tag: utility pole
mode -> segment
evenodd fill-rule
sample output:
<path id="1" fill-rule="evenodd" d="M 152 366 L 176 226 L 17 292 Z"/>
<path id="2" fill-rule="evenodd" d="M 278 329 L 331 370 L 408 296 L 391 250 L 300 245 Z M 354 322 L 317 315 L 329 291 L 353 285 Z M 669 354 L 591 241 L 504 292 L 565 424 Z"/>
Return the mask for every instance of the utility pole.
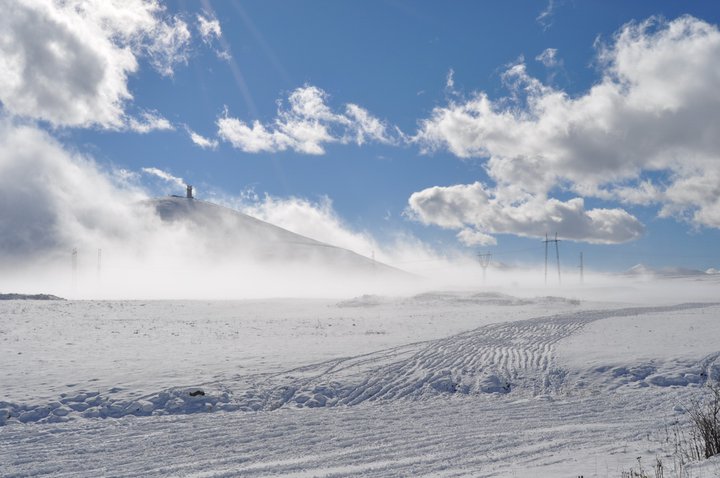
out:
<path id="1" fill-rule="evenodd" d="M 545 259 L 544 280 L 546 286 L 547 284 L 547 276 L 548 256 L 548 244 L 549 242 L 548 237 L 546 232 L 544 243 L 545 247 Z"/>
<path id="2" fill-rule="evenodd" d="M 491 253 L 478 253 L 477 257 L 478 257 L 481 266 L 483 271 L 483 284 L 485 283 L 486 277 L 486 271 L 491 261 L 492 255 Z"/>
<path id="3" fill-rule="evenodd" d="M 71 253 L 72 275 L 72 291 L 73 295 L 75 294 L 77 285 L 77 260 L 78 252 L 77 248 L 73 248 Z"/>
<path id="4" fill-rule="evenodd" d="M 101 277 L 101 269 L 102 253 L 102 249 L 98 248 L 97 253 L 97 280 L 99 284 Z"/>
<path id="5" fill-rule="evenodd" d="M 557 232 L 556 231 L 554 240 L 556 251 L 557 264 L 558 278 L 558 284 L 561 284 L 561 271 L 560 267 L 559 248 L 559 241 L 557 236 Z"/>
<path id="6" fill-rule="evenodd" d="M 584 284 L 584 269 L 583 256 L 583 252 L 579 252 L 579 257 L 580 281 L 580 285 Z"/>
<path id="7" fill-rule="evenodd" d="M 543 241 L 545 245 L 545 283 L 547 286 L 547 277 L 548 255 L 548 243 L 555 243 L 556 255 L 557 266 L 558 278 L 558 284 L 561 284 L 561 274 L 559 252 L 559 240 L 556 231 L 554 239 L 549 239 L 546 233 L 546 239 Z"/>

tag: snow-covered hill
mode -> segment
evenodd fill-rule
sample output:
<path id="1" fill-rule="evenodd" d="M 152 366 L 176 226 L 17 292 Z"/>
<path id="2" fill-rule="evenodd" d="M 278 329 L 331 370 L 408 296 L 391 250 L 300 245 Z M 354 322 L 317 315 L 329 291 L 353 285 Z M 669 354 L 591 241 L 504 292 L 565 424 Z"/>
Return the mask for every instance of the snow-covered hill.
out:
<path id="1" fill-rule="evenodd" d="M 155 199 L 150 202 L 164 221 L 174 223 L 185 222 L 189 228 L 187 232 L 196 238 L 210 254 L 232 261 L 241 259 L 278 264 L 305 264 L 317 267 L 325 267 L 347 273 L 377 273 L 402 274 L 402 272 L 352 251 L 309 238 L 255 218 L 232 209 L 209 202 L 172 196 L 165 198 Z"/>

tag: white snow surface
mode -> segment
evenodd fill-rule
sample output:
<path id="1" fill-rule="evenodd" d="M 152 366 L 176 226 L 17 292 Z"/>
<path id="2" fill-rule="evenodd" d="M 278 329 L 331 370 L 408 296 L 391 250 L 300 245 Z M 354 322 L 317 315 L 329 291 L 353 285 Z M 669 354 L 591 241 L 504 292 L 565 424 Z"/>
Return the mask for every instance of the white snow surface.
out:
<path id="1" fill-rule="evenodd" d="M 362 296 L 342 300 L 274 299 L 243 301 L 3 301 L 0 310 L 0 476 L 301 476 L 619 476 L 641 462 L 648 471 L 659 457 L 668 476 L 718 476 L 720 462 L 713 460 L 684 466 L 682 475 L 668 441 L 668 430 L 688 422 L 683 408 L 701 393 L 708 380 L 720 380 L 720 295 L 714 281 L 706 298 L 693 296 L 693 303 L 665 294 L 661 300 L 632 303 L 590 301 L 591 294 L 517 296 L 494 291 L 438 291 L 402 297 Z"/>

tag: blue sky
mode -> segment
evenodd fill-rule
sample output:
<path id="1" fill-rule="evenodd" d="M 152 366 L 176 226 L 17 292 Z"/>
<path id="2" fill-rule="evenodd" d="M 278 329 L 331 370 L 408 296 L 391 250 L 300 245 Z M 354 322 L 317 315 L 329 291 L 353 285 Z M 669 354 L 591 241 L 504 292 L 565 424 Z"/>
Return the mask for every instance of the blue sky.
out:
<path id="1" fill-rule="evenodd" d="M 670 158 L 663 155 L 668 140 L 651 133 L 693 116 L 712 126 L 718 117 L 705 118 L 687 91 L 717 92 L 717 79 L 709 65 L 719 63 L 714 47 L 691 48 L 717 32 L 720 10 L 713 2 L 529 1 L 480 2 L 376 1 L 368 2 L 230 1 L 168 2 L 153 11 L 153 19 L 174 27 L 184 22 L 189 34 L 174 51 L 179 57 L 160 66 L 152 48 L 134 51 L 139 66 L 123 78 L 130 97 L 118 102 L 125 126 L 88 116 L 76 121 L 28 107 L 5 92 L 2 114 L 14 121 L 29 122 L 59 140 L 65 149 L 92 157 L 102 170 L 129 170 L 150 194 L 165 194 L 177 186 L 140 171 L 153 167 L 197 185 L 200 199 L 238 198 L 253 189 L 261 203 L 265 194 L 282 201 L 291 198 L 307 199 L 309 207 L 330 200 L 332 215 L 346 229 L 372 235 L 381 247 L 402 233 L 443 252 L 489 250 L 503 261 L 540 262 L 542 230 L 568 238 L 562 249 L 571 262 L 583 250 L 589 267 L 619 271 L 640 262 L 651 266 L 720 267 L 720 192 L 691 185 L 718 172 L 720 158 L 706 154 L 710 146 L 691 151 L 692 167 L 685 168 L 682 155 L 694 147 L 692 134 L 679 134 L 677 152 Z M 617 111 L 599 112 L 598 129 L 580 132 L 564 145 L 567 136 L 528 138 L 520 131 L 534 121 L 542 132 L 544 121 L 561 131 L 583 126 L 556 125 L 581 106 L 546 106 L 534 111 L 531 104 L 561 92 L 567 102 L 581 99 L 616 67 L 621 79 L 634 78 L 639 98 L 666 90 L 653 79 L 675 47 L 697 57 L 698 71 L 668 83 L 708 76 L 699 90 L 691 85 L 677 94 L 676 116 L 656 126 L 639 114 L 664 115 L 635 106 L 631 91 Z M 320 91 L 323 104 L 334 117 L 326 122 L 333 139 L 320 143 L 321 153 L 297 150 L 296 143 L 270 143 L 255 151 L 223 130 L 218 121 L 227 117 L 249 127 L 256 120 L 269 132 L 277 128 L 278 110 L 290 112 L 289 98 L 295 91 Z M 494 125 L 473 125 L 484 139 L 468 138 L 456 123 L 440 127 L 439 116 L 461 111 L 482 93 L 497 114 L 486 119 Z M 601 144 L 595 159 L 574 157 L 597 140 L 588 136 L 606 129 L 632 131 L 634 143 L 653 143 L 627 155 L 625 146 L 616 159 L 612 148 Z M 358 145 L 347 105 L 356 105 L 383 126 L 385 137 L 368 135 Z M 526 185 L 521 174 L 506 172 L 512 164 L 533 175 L 523 162 L 539 158 L 541 170 L 557 169 L 554 178 L 537 185 Z M 126 124 L 146 111 L 166 120 L 172 128 L 138 133 Z M 645 58 L 657 55 L 657 62 L 644 70 L 621 64 L 621 55 L 643 44 Z M 640 190 L 643 182 L 653 186 L 652 199 L 632 199 L 619 187 Z M 573 209 L 564 216 L 547 209 L 578 198 L 584 200 L 583 210 Z M 191 141 L 189 129 L 217 145 L 204 149 Z M 203 38 L 197 16 L 220 27 Z M 614 173 L 612 161 L 633 163 L 633 172 Z M 536 224 L 524 217 L 538 207 L 548 214 Z M 674 36 L 669 33 L 684 17 L 687 32 Z M 494 205 L 479 217 L 466 208 L 484 208 L 488 200 Z M 655 16 L 654 23 L 643 29 L 636 26 Z M 556 152 L 545 157 L 545 140 Z M 699 191 L 692 199 L 681 193 L 689 189 Z M 617 36 L 625 29 L 629 34 L 625 44 Z M 498 168 L 488 170 L 489 159 L 495 157 Z M 533 206 L 518 213 L 517 202 Z M 501 220 L 492 217 L 496 212 L 510 215 Z M 710 30 L 694 34 L 696 25 Z M 458 189 L 480 182 L 482 187 Z M 610 61 L 599 57 L 609 51 Z"/>

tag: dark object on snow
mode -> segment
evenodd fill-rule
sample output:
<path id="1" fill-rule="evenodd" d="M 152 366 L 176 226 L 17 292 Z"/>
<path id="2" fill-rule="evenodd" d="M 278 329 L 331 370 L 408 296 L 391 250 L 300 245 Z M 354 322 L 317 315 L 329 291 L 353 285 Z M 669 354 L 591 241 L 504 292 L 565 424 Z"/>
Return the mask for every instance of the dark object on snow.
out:
<path id="1" fill-rule="evenodd" d="M 204 391 L 200 390 L 194 390 L 196 391 L 189 392 L 189 395 L 193 397 L 198 396 L 203 396 L 205 395 Z"/>
<path id="2" fill-rule="evenodd" d="M 4 294 L 0 293 L 0 300 L 61 300 L 63 301 L 67 299 L 48 294 L 22 294 L 12 293 Z"/>

